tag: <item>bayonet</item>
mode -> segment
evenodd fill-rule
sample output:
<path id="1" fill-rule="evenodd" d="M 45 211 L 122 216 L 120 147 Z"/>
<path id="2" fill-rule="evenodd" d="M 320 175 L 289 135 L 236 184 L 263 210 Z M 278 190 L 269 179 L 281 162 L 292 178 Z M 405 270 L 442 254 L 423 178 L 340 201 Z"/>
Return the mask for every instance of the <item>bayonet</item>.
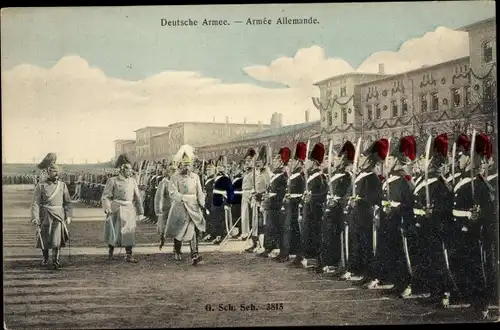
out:
<path id="1" fill-rule="evenodd" d="M 452 158 L 451 163 L 452 181 L 453 186 L 455 183 L 455 164 L 456 150 L 456 146 L 457 148 L 456 142 L 454 142 L 452 148 Z"/>
<path id="2" fill-rule="evenodd" d="M 430 157 L 432 141 L 432 135 L 430 135 L 427 140 L 425 152 L 426 152 L 425 157 L 424 174 L 425 184 L 426 204 L 426 210 L 430 209 L 430 196 L 428 182 L 428 177 Z"/>

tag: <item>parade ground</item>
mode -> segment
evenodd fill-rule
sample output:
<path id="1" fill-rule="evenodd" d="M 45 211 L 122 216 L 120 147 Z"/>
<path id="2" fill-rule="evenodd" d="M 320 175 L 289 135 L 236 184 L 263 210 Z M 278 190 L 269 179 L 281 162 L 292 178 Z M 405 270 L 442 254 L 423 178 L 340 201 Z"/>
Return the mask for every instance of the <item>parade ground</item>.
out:
<path id="1" fill-rule="evenodd" d="M 174 261 L 171 241 L 159 252 L 155 225 L 140 223 L 137 232 L 138 245 L 133 252 L 139 263 L 131 264 L 123 262 L 124 250 L 118 260 L 107 261 L 107 249 L 101 238 L 104 219 L 102 209 L 76 203 L 73 220 L 69 227 L 71 234 L 71 246 L 62 250 L 62 269 L 57 271 L 41 267 L 41 253 L 34 248 L 35 230 L 29 219 L 33 185 L 3 185 L 4 317 L 6 329 L 135 328 L 191 327 L 335 325 L 401 324 L 416 323 L 463 322 L 470 320 L 470 311 L 466 308 L 438 309 L 417 299 L 400 299 L 396 295 L 380 290 L 365 290 L 353 283 L 338 281 L 332 274 L 317 274 L 309 270 L 292 268 L 284 264 L 245 253 L 239 253 L 244 247 L 244 242 L 233 240 L 221 248 L 206 244 L 199 247 L 206 263 L 193 267 L 189 261 L 188 246 L 184 247 L 184 261 Z"/>

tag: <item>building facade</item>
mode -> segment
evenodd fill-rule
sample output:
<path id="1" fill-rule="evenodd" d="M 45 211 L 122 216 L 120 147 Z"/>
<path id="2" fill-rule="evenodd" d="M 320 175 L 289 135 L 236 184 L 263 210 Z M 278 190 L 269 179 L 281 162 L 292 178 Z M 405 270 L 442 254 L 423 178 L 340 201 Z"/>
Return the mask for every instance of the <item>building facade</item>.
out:
<path id="1" fill-rule="evenodd" d="M 385 77 L 383 64 L 380 64 L 378 74 L 360 73 L 351 73 L 332 77 L 314 84 L 319 87 L 320 94 L 319 98 L 312 98 L 314 106 L 320 111 L 321 119 L 321 132 L 323 141 L 333 139 L 335 145 L 340 145 L 347 139 L 354 141 L 357 129 L 356 124 L 356 119 L 359 115 L 360 110 L 359 105 L 359 98 L 356 92 L 356 85 Z"/>
<path id="2" fill-rule="evenodd" d="M 120 139 L 121 140 L 116 140 L 114 141 L 115 147 L 115 156 L 112 161 L 115 161 L 119 155 L 123 154 L 127 154 L 127 156 L 135 158 L 135 140 L 129 140 L 131 139 L 126 140 Z"/>

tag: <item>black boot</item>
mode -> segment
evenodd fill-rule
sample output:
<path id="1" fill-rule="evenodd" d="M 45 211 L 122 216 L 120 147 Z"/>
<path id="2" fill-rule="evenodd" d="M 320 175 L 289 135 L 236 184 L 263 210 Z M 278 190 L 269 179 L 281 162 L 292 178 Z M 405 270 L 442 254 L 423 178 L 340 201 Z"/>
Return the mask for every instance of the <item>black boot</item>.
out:
<path id="1" fill-rule="evenodd" d="M 58 248 L 53 248 L 52 252 L 53 254 L 53 265 L 54 269 L 60 269 L 62 266 L 59 261 L 60 251 Z"/>
<path id="2" fill-rule="evenodd" d="M 114 260 L 113 251 L 114 253 L 114 246 L 108 245 L 108 260 Z"/>
<path id="3" fill-rule="evenodd" d="M 258 237 L 252 236 L 252 243 L 253 241 L 252 247 L 249 248 L 245 250 L 248 253 L 254 253 L 256 250 L 258 246 Z"/>
<path id="4" fill-rule="evenodd" d="M 137 263 L 137 261 L 136 259 L 132 257 L 132 247 L 126 247 L 126 254 L 125 261 L 129 263 Z"/>
<path id="5" fill-rule="evenodd" d="M 49 257 L 49 250 L 42 250 L 43 257 L 42 266 L 42 267 L 46 267 L 48 265 Z"/>

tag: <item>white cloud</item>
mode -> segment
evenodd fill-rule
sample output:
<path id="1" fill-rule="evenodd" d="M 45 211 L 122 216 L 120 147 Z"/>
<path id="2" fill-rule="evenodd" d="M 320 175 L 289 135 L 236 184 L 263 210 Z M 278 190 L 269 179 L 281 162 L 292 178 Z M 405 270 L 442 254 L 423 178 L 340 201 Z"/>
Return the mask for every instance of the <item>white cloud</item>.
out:
<path id="1" fill-rule="evenodd" d="M 134 138 L 134 130 L 143 126 L 163 126 L 180 121 L 211 121 L 215 115 L 217 121 L 223 121 L 228 114 L 232 122 L 243 122 L 245 116 L 251 122 L 263 121 L 268 122 L 273 111 L 283 112 L 284 124 L 303 122 L 305 109 L 310 109 L 312 121 L 320 116 L 312 104 L 309 96 L 316 96 L 318 91 L 311 83 L 336 75 L 353 72 L 353 68 L 344 59 L 328 58 L 320 46 L 298 50 L 294 58 L 280 57 L 267 66 L 263 65 L 242 68 L 246 73 L 257 80 L 282 83 L 290 87 L 278 89 L 264 88 L 249 84 L 224 84 L 219 80 L 203 76 L 195 72 L 164 72 L 140 81 L 127 81 L 108 77 L 98 68 L 90 67 L 87 61 L 77 56 L 63 57 L 51 70 L 24 64 L 2 74 L 2 120 L 4 144 L 4 151 L 8 162 L 31 162 L 34 156 L 38 161 L 48 152 L 57 152 L 61 161 L 107 161 L 114 153 L 113 139 Z M 361 72 L 378 72 L 378 63 L 384 63 L 386 73 L 397 73 L 417 68 L 423 65 L 430 65 L 468 55 L 468 34 L 440 27 L 422 37 L 406 41 L 397 52 L 378 52 L 367 58 L 357 70 Z"/>
<path id="2" fill-rule="evenodd" d="M 2 75 L 3 110 L 2 117 L 4 144 L 7 162 L 31 162 L 34 156 L 38 161 L 48 152 L 56 152 L 62 162 L 99 161 L 106 161 L 114 155 L 113 139 L 134 138 L 134 130 L 144 126 L 162 126 L 181 121 L 212 121 L 215 115 L 217 121 L 224 121 L 227 114 L 232 122 L 243 122 L 245 117 L 251 122 L 269 122 L 272 113 L 276 111 L 282 112 L 285 124 L 289 124 L 303 121 L 305 110 L 314 108 L 309 97 L 296 88 L 269 89 L 247 84 L 223 84 L 219 80 L 201 76 L 195 72 L 165 72 L 140 81 L 127 81 L 107 77 L 100 69 L 90 67 L 87 61 L 77 56 L 64 57 L 51 70 L 29 65 L 20 65 Z M 311 119 L 319 118 L 319 113 L 311 112 Z"/>
<path id="3" fill-rule="evenodd" d="M 243 69 L 246 73 L 257 80 L 280 83 L 293 87 L 305 89 L 313 83 L 333 76 L 351 72 L 378 73 L 378 65 L 383 62 L 386 74 L 395 74 L 419 68 L 424 65 L 432 65 L 469 55 L 469 42 L 467 33 L 442 27 L 438 27 L 434 32 L 428 32 L 424 36 L 406 41 L 397 52 L 383 51 L 372 54 L 355 70 L 343 59 L 327 57 L 323 48 L 316 46 L 299 50 L 293 58 L 287 57 L 282 57 L 272 62 L 268 65 L 250 66 Z"/>

